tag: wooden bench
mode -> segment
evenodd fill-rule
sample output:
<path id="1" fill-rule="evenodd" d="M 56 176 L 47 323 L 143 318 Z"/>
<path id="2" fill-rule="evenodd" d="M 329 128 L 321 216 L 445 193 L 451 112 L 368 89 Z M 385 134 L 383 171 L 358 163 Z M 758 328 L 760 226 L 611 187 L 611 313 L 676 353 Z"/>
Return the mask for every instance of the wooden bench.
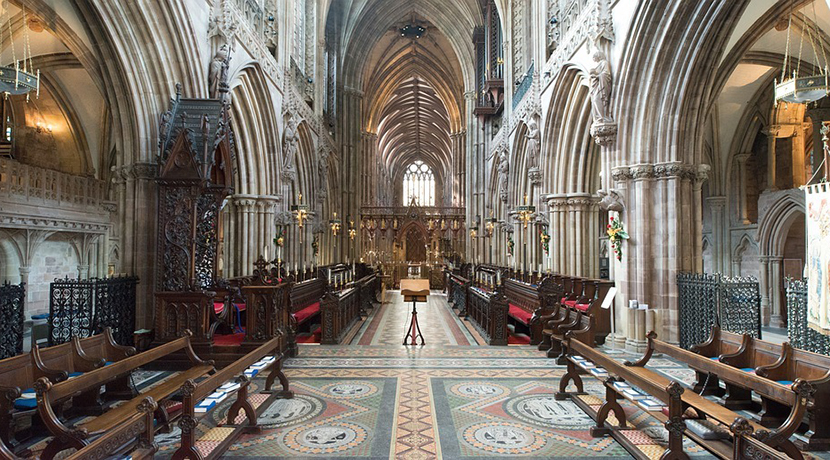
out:
<path id="1" fill-rule="evenodd" d="M 468 294 L 467 317 L 489 345 L 507 346 L 508 342 L 507 317 L 508 309 L 507 300 L 503 292 L 503 287 L 497 286 L 495 291 L 489 292 L 481 288 L 475 287 L 468 288 Z"/>
<path id="2" fill-rule="evenodd" d="M 179 424 L 181 428 L 181 445 L 172 456 L 173 460 L 191 459 L 196 460 L 211 459 L 220 457 L 241 433 L 253 433 L 258 432 L 257 409 L 248 398 L 248 388 L 251 380 L 243 373 L 252 365 L 269 356 L 274 360 L 261 370 L 271 369 L 266 381 L 265 391 L 269 391 L 278 377 L 283 386 L 283 391 L 278 394 L 282 397 L 292 398 L 293 394 L 288 388 L 288 382 L 281 370 L 283 355 L 279 338 L 274 338 L 213 375 L 199 382 L 189 379 L 182 384 L 181 392 L 183 396 L 182 413 Z M 197 412 L 197 405 L 224 385 L 233 382 L 238 383 L 238 388 L 232 391 L 236 394 L 236 398 L 228 410 L 226 423 L 209 431 L 204 435 L 211 441 L 201 443 L 197 438 L 196 428 L 201 420 L 209 413 L 212 408 L 202 412 Z M 235 423 L 240 411 L 244 411 L 247 421 L 247 425 Z M 267 407 L 266 403 L 258 407 Z"/>
<path id="3" fill-rule="evenodd" d="M 830 418 L 830 357 L 793 348 L 788 344 L 780 345 L 725 331 L 716 326 L 707 341 L 692 347 L 694 352 L 714 360 L 716 351 L 724 351 L 716 358 L 721 362 L 785 386 L 799 379 L 803 379 L 810 384 L 815 391 L 807 407 L 807 443 L 797 439 L 796 444 L 804 450 L 830 450 L 830 425 L 821 422 Z M 780 423 L 789 414 L 789 408 L 786 403 L 759 393 L 762 403 L 761 424 L 773 426 Z M 723 376 L 712 375 L 713 380 L 725 380 L 728 390 L 727 404 L 750 407 L 751 392 L 742 379 L 728 379 Z M 699 382 L 707 373 L 706 369 L 696 369 Z"/>
<path id="4" fill-rule="evenodd" d="M 508 317 L 529 329 L 530 345 L 537 345 L 543 340 L 542 335 L 543 325 L 540 318 L 551 313 L 553 307 L 548 305 L 546 296 L 543 291 L 554 289 L 552 277 L 545 277 L 538 285 L 534 285 L 510 278 L 505 280 L 505 295 L 508 300 Z"/>
<path id="5" fill-rule="evenodd" d="M 588 345 L 569 338 L 567 342 L 568 349 L 574 354 L 568 357 L 568 370 L 560 381 L 558 399 L 573 396 L 572 400 L 596 420 L 596 426 L 591 430 L 594 436 L 610 434 L 632 453 L 636 450 L 631 442 L 618 433 L 619 428 L 626 428 L 627 417 L 618 399 L 629 399 L 639 405 L 642 401 L 621 391 L 618 382 L 623 382 L 665 405 L 657 410 L 651 409 L 648 413 L 665 424 L 669 434 L 668 448 L 661 458 L 684 459 L 689 458 L 682 448 L 684 434 L 722 459 L 731 459 L 734 454 L 734 445 L 730 440 L 708 439 L 694 431 L 687 430 L 686 423 L 693 419 L 714 421 L 726 427 L 730 426 L 740 417 L 735 412 L 697 394 L 687 391 L 677 382 L 644 367 L 648 360 L 644 358 L 636 363 L 621 363 Z M 595 412 L 577 395 L 570 395 L 567 391 L 570 382 L 574 382 L 578 392 L 583 394 L 583 384 L 580 376 L 590 372 L 586 369 L 599 367 L 607 372 L 607 376 L 601 378 L 606 390 L 605 402 Z M 789 439 L 791 423 L 779 430 L 765 431 L 761 425 L 747 421 L 757 439 L 772 447 L 781 450 L 796 459 L 804 458 Z M 804 412 L 809 385 L 799 382 L 792 387 L 792 393 L 800 395 L 800 409 L 795 409 L 794 418 L 798 417 L 798 410 Z M 606 426 L 608 417 L 612 412 L 619 423 L 618 427 Z M 575 359 L 576 355 L 582 356 L 590 362 L 590 367 Z"/>
<path id="6" fill-rule="evenodd" d="M 449 273 L 448 278 L 448 301 L 452 306 L 452 308 L 457 310 L 458 317 L 467 317 L 468 293 L 468 289 L 471 284 L 469 280 L 458 274 L 453 273 Z"/>
<path id="7" fill-rule="evenodd" d="M 37 408 L 44 425 L 54 437 L 47 445 L 40 458 L 50 460 L 58 453 L 69 448 L 82 449 L 93 440 L 131 417 L 140 403 L 148 396 L 159 403 L 171 397 L 186 380 L 202 377 L 214 370 L 213 362 L 200 360 L 191 347 L 189 332 L 185 336 L 139 354 L 134 355 L 112 364 L 83 374 L 72 379 L 58 383 L 52 383 L 46 378 L 37 379 L 34 387 L 37 393 Z M 54 407 L 61 402 L 100 386 L 104 382 L 182 350 L 187 354 L 192 367 L 173 375 L 160 384 L 117 407 L 111 409 L 96 417 L 87 419 L 76 425 L 68 426 L 55 414 Z"/>
<path id="8" fill-rule="evenodd" d="M 737 334 L 726 331 L 722 331 L 719 326 L 714 326 L 707 341 L 692 346 L 689 350 L 711 359 L 717 360 L 723 355 L 731 355 L 746 347 L 750 336 L 746 334 Z M 714 394 L 720 396 L 725 394 L 724 390 L 720 387 L 718 377 L 695 369 L 697 377 L 697 381 L 694 387 L 694 391 L 700 394 Z"/>
<path id="9" fill-rule="evenodd" d="M 355 287 L 349 287 L 340 291 L 334 291 L 329 288 L 321 301 L 321 318 L 322 322 L 321 327 L 322 331 L 321 344 L 339 344 L 346 336 L 356 322 L 361 319 L 360 310 L 360 290 Z"/>
<path id="10" fill-rule="evenodd" d="M 560 307 L 566 314 L 563 321 L 549 321 L 547 327 L 543 331 L 543 344 L 547 343 L 547 357 L 556 359 L 556 364 L 563 365 L 566 363 L 567 355 L 566 338 L 568 333 L 573 331 L 585 340 L 585 342 L 595 346 L 596 344 L 595 321 L 593 317 L 584 314 L 580 312 L 574 312 L 564 307 Z"/>
<path id="11" fill-rule="evenodd" d="M 136 407 L 136 413 L 131 416 L 124 422 L 111 429 L 88 445 L 66 457 L 66 460 L 94 460 L 119 458 L 118 454 L 130 452 L 120 458 L 128 458 L 132 460 L 140 460 L 153 458 L 158 449 L 158 445 L 154 441 L 154 414 L 158 406 L 150 397 L 145 397 Z"/>
<path id="12" fill-rule="evenodd" d="M 790 438 L 799 427 L 806 413 L 808 403 L 814 390 L 813 384 L 805 380 L 796 378 L 790 381 L 774 381 L 757 374 L 750 368 L 738 368 L 721 361 L 708 358 L 662 341 L 658 340 L 655 333 L 651 332 L 647 335 L 648 342 L 645 354 L 638 362 L 625 364 L 632 367 L 644 367 L 655 353 L 660 353 L 682 362 L 694 369 L 718 376 L 721 380 L 735 385 L 748 392 L 753 391 L 766 400 L 786 406 L 787 416 L 777 419 L 780 425 L 771 430 L 764 442 L 773 447 L 782 450 L 794 458 L 799 458 L 798 450 Z M 769 354 L 770 348 L 759 346 L 756 355 L 761 362 L 773 359 Z M 762 425 L 771 425 L 771 420 L 762 420 Z M 783 349 L 791 349 L 787 343 Z M 724 408 L 729 408 L 725 403 Z"/>
<path id="13" fill-rule="evenodd" d="M 9 446 L 13 444 L 14 433 L 12 428 L 16 419 L 33 417 L 37 412 L 33 387 L 38 378 L 44 377 L 55 383 L 66 380 L 70 375 L 74 376 L 102 366 L 109 362 L 113 362 L 135 353 L 135 348 L 118 346 L 113 338 L 111 329 L 107 328 L 104 333 L 81 339 L 74 337 L 72 341 L 63 344 L 41 349 L 36 345 L 32 352 L 20 355 L 0 361 L 0 392 L 4 393 L 0 399 L 0 439 Z M 119 383 L 116 378 L 112 387 L 114 396 L 118 396 Z M 93 401 L 97 401 L 97 394 L 91 393 L 86 397 Z M 24 392 L 31 397 L 23 397 Z M 84 403 L 80 397 L 79 403 Z"/>
<path id="14" fill-rule="evenodd" d="M 732 434 L 734 446 L 733 455 L 733 460 L 791 460 L 791 457 L 770 447 L 752 436 L 754 430 L 749 421 L 740 417 L 733 422 L 729 429 Z"/>

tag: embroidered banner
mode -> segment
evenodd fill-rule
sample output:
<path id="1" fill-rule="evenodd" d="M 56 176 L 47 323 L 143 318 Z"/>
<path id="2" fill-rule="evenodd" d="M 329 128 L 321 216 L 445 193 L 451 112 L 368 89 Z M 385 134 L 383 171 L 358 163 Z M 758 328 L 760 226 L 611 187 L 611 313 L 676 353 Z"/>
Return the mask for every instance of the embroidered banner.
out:
<path id="1" fill-rule="evenodd" d="M 830 336 L 830 183 L 823 183 L 805 187 L 807 210 L 807 241 L 808 259 L 807 263 L 808 289 L 808 323 L 809 327 Z"/>

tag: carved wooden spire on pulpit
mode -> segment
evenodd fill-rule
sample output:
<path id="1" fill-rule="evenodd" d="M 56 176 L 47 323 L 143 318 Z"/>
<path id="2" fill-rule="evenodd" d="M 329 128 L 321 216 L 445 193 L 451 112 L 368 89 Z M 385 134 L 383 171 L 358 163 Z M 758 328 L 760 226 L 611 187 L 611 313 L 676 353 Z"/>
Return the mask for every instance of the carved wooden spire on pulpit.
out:
<path id="1" fill-rule="evenodd" d="M 169 341 L 179 336 L 188 328 L 193 334 L 192 342 L 211 342 L 210 324 L 213 313 L 213 293 L 209 291 L 215 284 L 221 227 L 220 211 L 222 202 L 232 191 L 232 162 L 234 144 L 227 104 L 220 99 L 190 99 L 181 97 L 181 87 L 177 84 L 177 93 L 169 111 L 162 115 L 160 124 L 158 193 L 158 224 L 155 279 L 155 333 L 157 342 Z"/>

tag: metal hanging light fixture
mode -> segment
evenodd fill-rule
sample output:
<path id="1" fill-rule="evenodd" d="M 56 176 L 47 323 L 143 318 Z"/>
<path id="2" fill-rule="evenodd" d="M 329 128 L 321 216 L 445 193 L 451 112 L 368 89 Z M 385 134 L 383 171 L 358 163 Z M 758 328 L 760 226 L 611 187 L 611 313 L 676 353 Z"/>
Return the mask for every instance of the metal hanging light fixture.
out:
<path id="1" fill-rule="evenodd" d="M 0 16 L 0 27 L 8 33 L 9 47 L 12 54 L 12 64 L 0 66 L 0 92 L 6 96 L 27 94 L 33 91 L 39 96 L 40 71 L 35 69 L 32 62 L 32 55 L 30 46 L 27 13 L 23 9 L 23 34 L 24 42 L 22 59 L 18 60 L 15 49 L 12 27 L 12 20 L 9 10 L 8 1 L 3 1 L 0 5 L 2 12 Z M 0 29 L 0 45 L 5 48 L 5 35 Z"/>
<path id="2" fill-rule="evenodd" d="M 816 23 L 815 12 L 815 3 L 813 3 L 813 20 L 812 25 L 807 21 L 803 21 L 803 26 L 800 31 L 800 40 L 797 60 L 794 68 L 791 61 L 790 48 L 795 14 L 794 7 L 790 12 L 787 31 L 787 41 L 780 83 L 776 78 L 775 85 L 775 103 L 781 102 L 794 103 L 807 103 L 816 101 L 826 96 L 830 90 L 830 79 L 828 79 L 828 65 L 826 53 L 819 34 L 813 27 Z M 817 72 L 812 75 L 805 76 L 801 75 L 802 52 L 804 47 L 805 38 L 808 40 L 813 52 Z"/>

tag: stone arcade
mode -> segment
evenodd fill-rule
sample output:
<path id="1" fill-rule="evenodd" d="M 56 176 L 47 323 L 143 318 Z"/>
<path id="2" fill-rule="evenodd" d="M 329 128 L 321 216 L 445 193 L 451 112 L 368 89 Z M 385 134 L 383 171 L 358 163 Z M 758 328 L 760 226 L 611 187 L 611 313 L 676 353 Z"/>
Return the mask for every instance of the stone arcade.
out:
<path id="1" fill-rule="evenodd" d="M 828 95 L 830 0 L 10 0 L 0 3 L 0 406 L 0 458 L 454 458 L 522 456 L 532 458 L 830 458 L 830 385 L 830 248 L 830 99 Z M 401 345 L 412 307 L 401 294 L 401 280 L 428 280 L 431 294 L 416 306 L 425 346 Z"/>

